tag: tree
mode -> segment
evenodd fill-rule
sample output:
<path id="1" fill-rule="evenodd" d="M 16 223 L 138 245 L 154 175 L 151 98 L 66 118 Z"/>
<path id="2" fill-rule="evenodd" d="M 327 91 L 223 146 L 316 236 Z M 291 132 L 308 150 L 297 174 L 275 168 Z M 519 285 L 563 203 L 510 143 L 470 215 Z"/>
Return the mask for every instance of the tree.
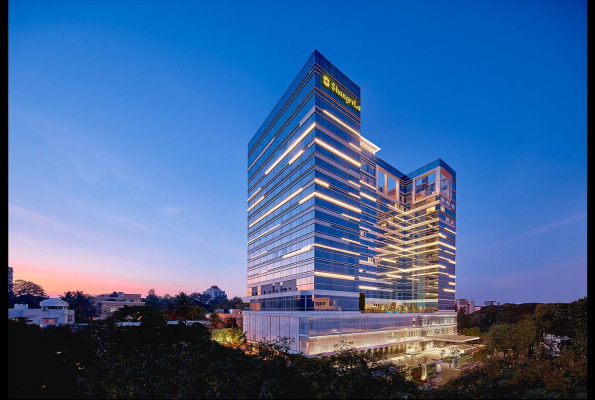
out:
<path id="1" fill-rule="evenodd" d="M 461 333 L 464 335 L 469 336 L 474 336 L 483 337 L 485 334 L 481 332 L 481 331 L 478 327 L 475 327 L 471 328 L 465 328 L 461 329 Z"/>
<path id="2" fill-rule="evenodd" d="M 145 301 L 145 305 L 154 307 L 158 309 L 162 308 L 162 301 L 160 297 L 156 295 L 155 290 L 154 288 L 153 288 L 149 290 L 147 295 L 144 300 Z"/>
<path id="3" fill-rule="evenodd" d="M 210 307 L 212 298 L 207 294 L 196 292 L 194 292 L 189 296 L 194 304 L 197 305 L 201 306 L 203 308 L 207 309 Z"/>
<path id="4" fill-rule="evenodd" d="M 508 355 L 510 351 L 514 346 L 514 345 L 511 333 L 513 331 L 513 327 L 511 324 L 503 323 L 498 323 L 491 327 L 491 328 L 486 336 L 486 347 L 490 353 L 497 353 L 502 352 L 504 356 Z"/>
<path id="5" fill-rule="evenodd" d="M 39 303 L 49 298 L 41 286 L 29 281 L 21 280 L 16 280 L 13 285 L 14 301 L 15 304 L 27 304 L 31 308 L 40 308 Z"/>
<path id="6" fill-rule="evenodd" d="M 173 319 L 181 319 L 185 321 L 189 319 L 191 320 L 200 319 L 204 319 L 204 309 L 201 307 L 193 304 L 193 303 L 189 296 L 185 292 L 180 292 L 173 300 L 173 306 L 169 316 Z"/>
<path id="7" fill-rule="evenodd" d="M 210 314 L 209 320 L 210 322 L 210 326 L 214 328 L 220 328 L 224 325 L 223 321 L 219 315 L 216 311 L 212 311 Z"/>
<path id="8" fill-rule="evenodd" d="M 220 328 L 212 329 L 211 332 L 212 339 L 221 344 L 226 346 L 233 347 L 238 347 L 245 343 L 245 334 L 242 328 L 236 327 L 230 328 Z"/>
<path id="9" fill-rule="evenodd" d="M 145 310 L 143 311 L 141 316 L 138 318 L 141 323 L 141 327 L 146 328 L 151 328 L 151 329 L 167 327 L 167 323 L 164 314 L 158 309 L 154 307 L 150 306 L 144 306 Z"/>
<path id="10" fill-rule="evenodd" d="M 213 305 L 208 309 L 211 311 L 217 309 L 222 309 L 226 312 L 231 309 L 235 309 L 242 308 L 243 310 L 245 303 L 243 303 L 243 299 L 237 296 L 229 300 L 225 300 Z"/>
<path id="11" fill-rule="evenodd" d="M 225 319 L 224 323 L 224 327 L 227 328 L 235 328 L 239 327 L 239 326 L 236 319 L 237 318 L 229 317 Z"/>
<path id="12" fill-rule="evenodd" d="M 498 356 L 493 356 L 474 368 L 464 371 L 456 378 L 450 380 L 443 385 L 424 393 L 424 398 L 442 399 L 447 398 L 485 399 L 504 398 L 512 399 L 533 398 L 587 398 L 587 365 L 586 360 L 575 359 L 564 355 L 553 359 L 538 359 L 521 358 L 517 360 Z"/>
<path id="13" fill-rule="evenodd" d="M 77 290 L 78 291 L 69 291 L 60 296 L 61 300 L 65 301 L 69 304 L 69 308 L 75 311 L 75 322 L 89 322 L 95 317 L 99 315 L 97 309 L 91 296 Z"/>

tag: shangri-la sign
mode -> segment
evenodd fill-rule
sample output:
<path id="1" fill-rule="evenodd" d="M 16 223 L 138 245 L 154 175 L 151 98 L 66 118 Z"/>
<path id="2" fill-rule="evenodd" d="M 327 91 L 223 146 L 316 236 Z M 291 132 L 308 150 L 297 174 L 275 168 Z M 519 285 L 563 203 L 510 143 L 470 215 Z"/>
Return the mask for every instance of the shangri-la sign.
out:
<path id="1" fill-rule="evenodd" d="M 329 89 L 336 95 L 343 100 L 345 104 L 346 104 L 354 109 L 359 112 L 361 111 L 361 105 L 354 99 L 350 97 L 341 90 L 334 80 L 327 75 L 322 75 L 322 82 L 323 86 Z"/>

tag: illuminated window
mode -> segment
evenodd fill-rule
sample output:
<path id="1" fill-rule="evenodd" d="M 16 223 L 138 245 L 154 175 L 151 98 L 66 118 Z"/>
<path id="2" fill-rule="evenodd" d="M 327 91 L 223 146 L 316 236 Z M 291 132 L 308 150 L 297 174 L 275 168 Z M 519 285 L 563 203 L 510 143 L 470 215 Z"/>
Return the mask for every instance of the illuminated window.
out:
<path id="1" fill-rule="evenodd" d="M 415 200 L 420 200 L 425 198 L 435 193 L 435 188 L 436 184 L 435 180 L 436 178 L 436 174 L 437 173 L 433 172 L 423 177 L 415 179 Z"/>
<path id="2" fill-rule="evenodd" d="M 379 191 L 395 199 L 398 199 L 397 195 L 397 179 L 389 174 L 385 171 L 378 169 L 377 187 Z"/>
<path id="3" fill-rule="evenodd" d="M 449 195 L 449 176 L 445 175 L 446 174 L 441 173 L 440 186 L 440 190 L 446 194 Z"/>

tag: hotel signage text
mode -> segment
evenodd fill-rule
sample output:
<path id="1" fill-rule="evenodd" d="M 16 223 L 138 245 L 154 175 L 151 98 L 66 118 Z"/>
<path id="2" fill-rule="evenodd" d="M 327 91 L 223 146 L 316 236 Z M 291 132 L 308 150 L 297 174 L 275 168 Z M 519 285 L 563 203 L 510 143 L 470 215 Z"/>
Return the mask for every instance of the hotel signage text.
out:
<path id="1" fill-rule="evenodd" d="M 327 75 L 322 75 L 322 82 L 323 86 L 329 89 L 336 95 L 344 101 L 344 103 L 348 105 L 354 109 L 359 112 L 361 111 L 361 105 L 358 104 L 356 100 L 350 97 L 340 90 L 339 86 L 335 83 L 336 82 Z"/>

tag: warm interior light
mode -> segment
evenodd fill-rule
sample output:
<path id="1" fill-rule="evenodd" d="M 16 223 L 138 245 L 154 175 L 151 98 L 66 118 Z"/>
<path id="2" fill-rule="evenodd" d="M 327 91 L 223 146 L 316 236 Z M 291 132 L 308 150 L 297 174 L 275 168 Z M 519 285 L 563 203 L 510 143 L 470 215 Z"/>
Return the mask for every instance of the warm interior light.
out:
<path id="1" fill-rule="evenodd" d="M 288 197 L 278 204 L 272 208 L 256 220 L 250 224 L 249 223 L 249 227 L 251 227 L 257 223 L 289 201 L 303 190 L 303 188 L 300 188 L 297 190 Z"/>
<path id="2" fill-rule="evenodd" d="M 340 214 L 356 221 L 360 222 L 361 220 L 357 218 L 351 216 L 344 213 Z"/>
<path id="3" fill-rule="evenodd" d="M 374 190 L 375 190 L 377 189 L 373 186 L 362 180 L 360 180 L 360 182 Z"/>
<path id="4" fill-rule="evenodd" d="M 247 202 L 248 202 L 262 189 L 262 187 L 260 188 L 253 193 L 248 199 Z"/>
<path id="5" fill-rule="evenodd" d="M 251 206 L 247 209 L 248 212 L 252 209 L 258 204 L 266 197 L 264 196 L 261 197 Z"/>
<path id="6" fill-rule="evenodd" d="M 251 257 L 250 259 L 253 259 L 262 255 L 268 252 L 266 251 L 263 252 L 258 254 Z"/>
<path id="7" fill-rule="evenodd" d="M 280 161 L 292 151 L 297 145 L 302 140 L 315 128 L 316 124 L 317 123 L 313 123 L 297 140 L 293 142 L 285 152 L 266 170 L 265 175 L 266 175 L 278 165 Z"/>
<path id="8" fill-rule="evenodd" d="M 333 278 L 349 280 L 355 280 L 355 277 L 353 276 L 338 274 L 325 272 L 319 271 L 315 271 L 314 275 L 315 274 L 317 276 L 329 277 Z"/>
<path id="9" fill-rule="evenodd" d="M 277 224 L 277 225 L 273 227 L 261 234 L 256 237 L 248 242 L 248 244 L 249 244 L 254 241 L 270 232 L 279 226 L 281 225 L 279 224 Z"/>
<path id="10" fill-rule="evenodd" d="M 302 199 L 299 203 L 302 204 L 309 200 L 313 197 L 317 197 L 328 201 L 346 208 L 356 212 L 361 213 L 361 209 L 354 207 L 340 201 L 327 196 L 317 192 L 314 192 Z"/>
<path id="11" fill-rule="evenodd" d="M 378 290 L 378 288 L 374 287 L 360 285 L 359 288 L 359 289 L 370 290 Z"/>
<path id="12" fill-rule="evenodd" d="M 374 201 L 376 201 L 376 198 L 373 197 L 362 192 L 360 192 L 360 194 L 361 196 L 371 200 Z"/>
<path id="13" fill-rule="evenodd" d="M 319 184 L 328 188 L 329 186 L 329 184 L 319 179 L 315 178 L 314 181 Z"/>
<path id="14" fill-rule="evenodd" d="M 285 259 L 311 250 L 311 245 L 303 247 L 303 248 L 293 252 L 283 255 L 283 259 Z"/>
<path id="15" fill-rule="evenodd" d="M 344 127 L 359 136 L 361 136 L 359 133 L 349 126 L 333 115 L 327 111 L 325 110 L 323 110 L 323 112 L 332 118 Z"/>
<path id="16" fill-rule="evenodd" d="M 315 138 L 315 142 L 328 150 L 349 162 L 359 167 L 361 167 L 361 163 L 357 162 L 357 161 L 338 150 L 320 140 L 321 139 Z"/>
<path id="17" fill-rule="evenodd" d="M 302 150 L 300 150 L 290 161 L 289 159 L 288 165 L 290 165 L 300 157 L 304 152 L 303 148 Z"/>
<path id="18" fill-rule="evenodd" d="M 358 253 L 345 250 L 332 247 L 319 244 L 313 244 L 312 246 L 320 247 L 328 249 L 346 253 L 356 255 L 361 255 Z"/>

